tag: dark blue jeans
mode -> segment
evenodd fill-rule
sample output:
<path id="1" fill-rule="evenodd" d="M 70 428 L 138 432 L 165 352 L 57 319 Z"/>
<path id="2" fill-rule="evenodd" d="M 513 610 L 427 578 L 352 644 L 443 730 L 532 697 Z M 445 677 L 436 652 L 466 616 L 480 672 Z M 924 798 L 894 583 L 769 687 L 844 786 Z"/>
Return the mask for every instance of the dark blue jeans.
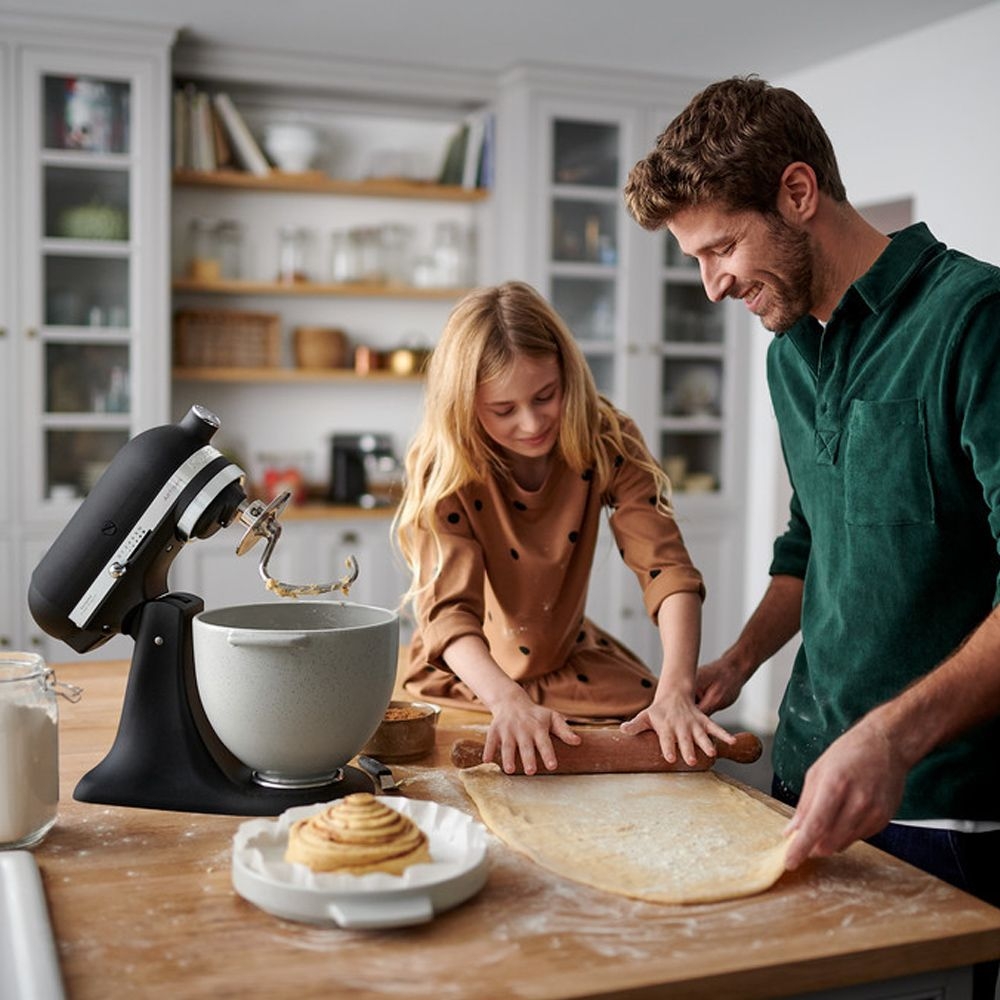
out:
<path id="1" fill-rule="evenodd" d="M 923 870 L 996 907 L 1000 907 L 1000 831 L 981 833 L 964 833 L 948 830 L 913 827 L 892 823 L 866 842 Z M 973 1000 L 994 1000 L 1000 961 L 991 961 L 974 966 Z M 799 796 L 774 775 L 771 796 L 793 807 L 797 805 Z"/>

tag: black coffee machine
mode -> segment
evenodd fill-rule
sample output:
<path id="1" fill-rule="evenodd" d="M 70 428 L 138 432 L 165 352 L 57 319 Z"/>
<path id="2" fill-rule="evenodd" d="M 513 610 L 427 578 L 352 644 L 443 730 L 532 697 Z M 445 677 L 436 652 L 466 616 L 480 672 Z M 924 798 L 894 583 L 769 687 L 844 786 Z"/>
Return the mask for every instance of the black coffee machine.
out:
<path id="1" fill-rule="evenodd" d="M 400 465 L 393 452 L 391 435 L 376 433 L 358 433 L 354 434 L 334 434 L 331 438 L 331 472 L 328 499 L 333 503 L 353 505 L 369 508 L 387 505 L 393 502 L 392 492 L 402 476 Z"/>

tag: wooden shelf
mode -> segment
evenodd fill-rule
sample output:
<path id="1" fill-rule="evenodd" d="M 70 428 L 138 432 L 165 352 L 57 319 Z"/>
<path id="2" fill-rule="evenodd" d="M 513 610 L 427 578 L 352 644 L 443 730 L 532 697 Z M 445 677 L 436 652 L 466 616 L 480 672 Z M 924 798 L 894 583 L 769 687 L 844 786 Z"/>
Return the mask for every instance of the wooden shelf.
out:
<path id="1" fill-rule="evenodd" d="M 659 422 L 660 430 L 669 433 L 692 434 L 722 434 L 725 427 L 723 419 L 720 415 L 673 415 L 661 417 Z"/>
<path id="2" fill-rule="evenodd" d="M 298 173 L 285 173 L 275 170 L 265 177 L 238 171 L 205 172 L 189 170 L 180 170 L 173 173 L 173 183 L 177 186 L 206 187 L 269 191 L 331 194 L 356 197 L 391 198 L 469 202 L 485 201 L 489 194 L 487 189 L 438 184 L 405 179 L 386 178 L 355 181 L 336 179 L 317 171 Z"/>
<path id="3" fill-rule="evenodd" d="M 395 505 L 388 505 L 366 508 L 354 505 L 336 504 L 320 501 L 309 500 L 301 504 L 291 504 L 285 508 L 280 517 L 281 522 L 370 519 L 387 519 L 393 516 L 396 509 Z"/>
<path id="4" fill-rule="evenodd" d="M 457 300 L 469 289 L 449 287 L 422 287 L 365 282 L 340 283 L 257 281 L 239 280 L 205 281 L 187 278 L 173 279 L 172 287 L 175 292 L 226 295 L 316 296 L 323 297 L 361 297 L 418 300 Z"/>
<path id="5" fill-rule="evenodd" d="M 377 371 L 366 374 L 359 374 L 352 369 L 256 368 L 247 367 L 175 367 L 172 374 L 174 379 L 189 381 L 218 382 L 259 382 L 282 383 L 325 381 L 355 381 L 361 383 L 421 383 L 423 378 L 418 375 L 400 375 L 390 371 Z"/>

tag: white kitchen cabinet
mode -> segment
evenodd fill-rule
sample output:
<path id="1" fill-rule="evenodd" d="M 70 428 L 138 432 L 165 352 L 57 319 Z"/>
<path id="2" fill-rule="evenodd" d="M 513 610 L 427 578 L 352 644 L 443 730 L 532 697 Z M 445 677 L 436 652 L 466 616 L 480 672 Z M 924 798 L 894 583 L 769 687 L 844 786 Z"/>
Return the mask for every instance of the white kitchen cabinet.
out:
<path id="1" fill-rule="evenodd" d="M 745 475 L 745 392 L 738 376 L 746 368 L 731 303 L 714 305 L 704 296 L 697 270 L 686 263 L 667 233 L 646 233 L 627 215 L 622 192 L 630 167 L 651 149 L 656 136 L 690 96 L 690 80 L 652 86 L 650 79 L 614 74 L 588 75 L 535 67 L 515 69 L 503 78 L 498 95 L 498 255 L 504 276 L 524 278 L 546 295 L 574 332 L 590 364 L 599 390 L 636 420 L 650 448 L 673 479 L 676 516 L 694 561 L 705 576 L 709 596 L 704 608 L 702 657 L 714 657 L 732 641 L 742 622 L 742 485 Z M 591 583 L 590 613 L 655 668 L 659 663 L 659 636 L 643 611 L 637 583 L 607 536 L 600 544 Z"/>
<path id="2" fill-rule="evenodd" d="M 162 374 L 166 361 L 166 287 L 163 279 L 167 192 L 165 170 L 166 132 L 164 119 L 168 34 L 124 44 L 84 44 L 65 34 L 42 41 L 25 42 L 17 48 L 15 79 L 19 152 L 13 183 L 19 208 L 16 295 L 24 466 L 21 478 L 23 514 L 31 521 L 51 519 L 71 510 L 120 446 L 139 429 L 163 421 L 167 411 Z"/>
<path id="3" fill-rule="evenodd" d="M 12 341 L 15 320 L 12 301 L 11 262 L 16 249 L 10 236 L 12 215 L 14 199 L 11 180 L 14 144 L 9 142 L 0 143 L 0 467 L 8 471 L 8 482 L 0 492 L 0 548 L 4 557 L 1 565 L 4 577 L 9 575 L 10 557 L 4 544 L 11 527 L 13 508 L 9 470 L 11 470 L 17 433 L 14 422 L 17 404 L 15 396 L 17 380 L 14 375 L 14 357 Z M 5 40 L 0 39 L 0 130 L 9 135 L 15 111 L 12 95 L 12 71 L 10 50 Z M 5 603 L 0 608 L 0 614 L 6 613 Z"/>
<path id="4" fill-rule="evenodd" d="M 14 583 L 7 605 L 14 620 L 12 643 L 32 649 L 40 640 L 24 600 L 34 561 L 53 539 L 116 450 L 135 432 L 167 419 L 167 387 L 163 374 L 168 365 L 166 232 L 168 215 L 166 102 L 171 32 L 158 28 L 117 28 L 114 32 L 73 17 L 54 19 L 3 13 L 0 22 L 4 41 L 0 53 L 0 130 L 17 141 L 3 143 L 0 155 L 0 318 L 4 431 L 0 451 L 7 477 L 0 508 L 8 539 L 6 561 Z"/>
<path id="5" fill-rule="evenodd" d="M 0 496 L 8 561 L 17 574 L 30 573 L 30 556 L 20 540 L 26 526 L 39 546 L 55 536 L 100 466 L 128 436 L 150 425 L 178 418 L 196 401 L 220 414 L 218 444 L 256 478 L 269 459 L 300 461 L 313 484 L 327 483 L 332 433 L 387 432 L 401 456 L 419 417 L 421 381 L 330 377 L 294 370 L 291 343 L 296 325 L 344 328 L 351 342 L 379 350 L 434 344 L 459 291 L 346 289 L 332 273 L 332 233 L 366 225 L 411 225 L 421 255 L 440 221 L 477 231 L 475 282 L 527 279 L 549 296 L 579 337 L 601 389 L 637 420 L 652 450 L 679 479 L 675 502 L 679 523 L 708 585 L 703 653 L 711 656 L 730 642 L 742 618 L 741 500 L 745 476 L 741 348 L 728 310 L 703 301 L 696 274 L 669 252 L 665 235 L 642 232 L 624 212 L 620 189 L 631 164 L 647 152 L 659 130 L 690 96 L 692 81 L 526 67 L 503 74 L 429 73 L 404 67 L 341 68 L 327 60 L 183 45 L 173 53 L 173 77 L 231 93 L 258 136 L 267 120 L 307 120 L 329 140 L 329 156 L 345 166 L 348 187 L 181 183 L 169 185 L 170 32 L 121 28 L 110 38 L 81 21 L 2 15 L 0 125 L 20 142 L 0 145 L 0 293 L 0 358 L 4 363 L 2 458 L 14 485 Z M 403 119 L 429 134 L 483 106 L 496 110 L 496 183 L 490 198 L 410 197 L 363 186 L 373 163 L 393 162 L 411 134 Z M 170 372 L 171 312 L 177 308 L 264 311 L 281 317 L 280 372 L 247 375 Z M 373 573 L 354 590 L 355 598 L 391 606 L 405 585 L 377 520 L 335 518 L 290 524 L 284 541 L 294 579 L 338 575 L 345 532 L 354 531 Z M 46 133 L 46 115 L 63 80 L 96 80 L 127 101 L 128 142 L 110 150 L 64 149 Z M 590 597 L 593 614 L 655 665 L 657 634 L 642 612 L 637 586 L 606 542 Z M 267 598 L 221 537 L 187 546 L 172 580 L 215 603 Z M 186 272 L 189 223 L 204 218 L 240 220 L 244 225 L 244 278 L 227 286 L 194 282 Z M 88 239 L 58 231 L 59 218 L 86 196 L 112 201 L 128 216 L 127 238 Z M 275 284 L 278 229 L 286 225 L 313 230 L 312 287 L 289 289 Z M 63 281 L 101 299 L 64 312 Z M 113 369 L 127 373 L 129 403 L 110 389 Z M 70 391 L 54 375 L 68 370 Z"/>

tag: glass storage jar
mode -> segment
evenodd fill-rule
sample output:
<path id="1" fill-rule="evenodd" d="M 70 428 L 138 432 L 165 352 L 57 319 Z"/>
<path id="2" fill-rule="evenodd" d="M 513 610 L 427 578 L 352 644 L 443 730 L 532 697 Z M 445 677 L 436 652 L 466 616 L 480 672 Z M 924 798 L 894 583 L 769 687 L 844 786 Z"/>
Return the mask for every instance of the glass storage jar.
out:
<path id="1" fill-rule="evenodd" d="M 412 265 L 410 260 L 413 231 L 411 227 L 398 223 L 386 223 L 381 226 L 379 232 L 382 255 L 382 269 L 383 280 L 390 284 L 401 285 L 410 285 L 412 278 Z"/>
<path id="2" fill-rule="evenodd" d="M 307 256 L 310 231 L 304 228 L 291 226 L 284 226 L 279 229 L 278 266 L 278 282 L 295 283 L 310 281 L 307 266 Z"/>
<path id="3" fill-rule="evenodd" d="M 352 245 L 351 234 L 345 230 L 336 230 L 331 233 L 330 244 L 329 278 L 332 283 L 343 283 L 352 281 L 355 277 L 355 255 Z"/>
<path id="4" fill-rule="evenodd" d="M 216 243 L 219 261 L 220 275 L 223 280 L 240 280 L 243 276 L 243 246 L 244 240 L 242 224 L 235 220 L 224 219 L 219 222 L 216 228 Z"/>
<path id="5" fill-rule="evenodd" d="M 30 847 L 40 842 L 55 822 L 58 802 L 58 719 L 57 692 L 72 701 L 78 701 L 82 691 L 76 686 L 57 682 L 54 673 L 37 653 L 3 652 L 0 656 L 0 848 L 11 849 Z"/>
<path id="6" fill-rule="evenodd" d="M 193 218 L 188 226 L 188 276 L 196 281 L 214 282 L 221 278 L 221 266 L 217 227 L 213 220 L 204 218 Z"/>

